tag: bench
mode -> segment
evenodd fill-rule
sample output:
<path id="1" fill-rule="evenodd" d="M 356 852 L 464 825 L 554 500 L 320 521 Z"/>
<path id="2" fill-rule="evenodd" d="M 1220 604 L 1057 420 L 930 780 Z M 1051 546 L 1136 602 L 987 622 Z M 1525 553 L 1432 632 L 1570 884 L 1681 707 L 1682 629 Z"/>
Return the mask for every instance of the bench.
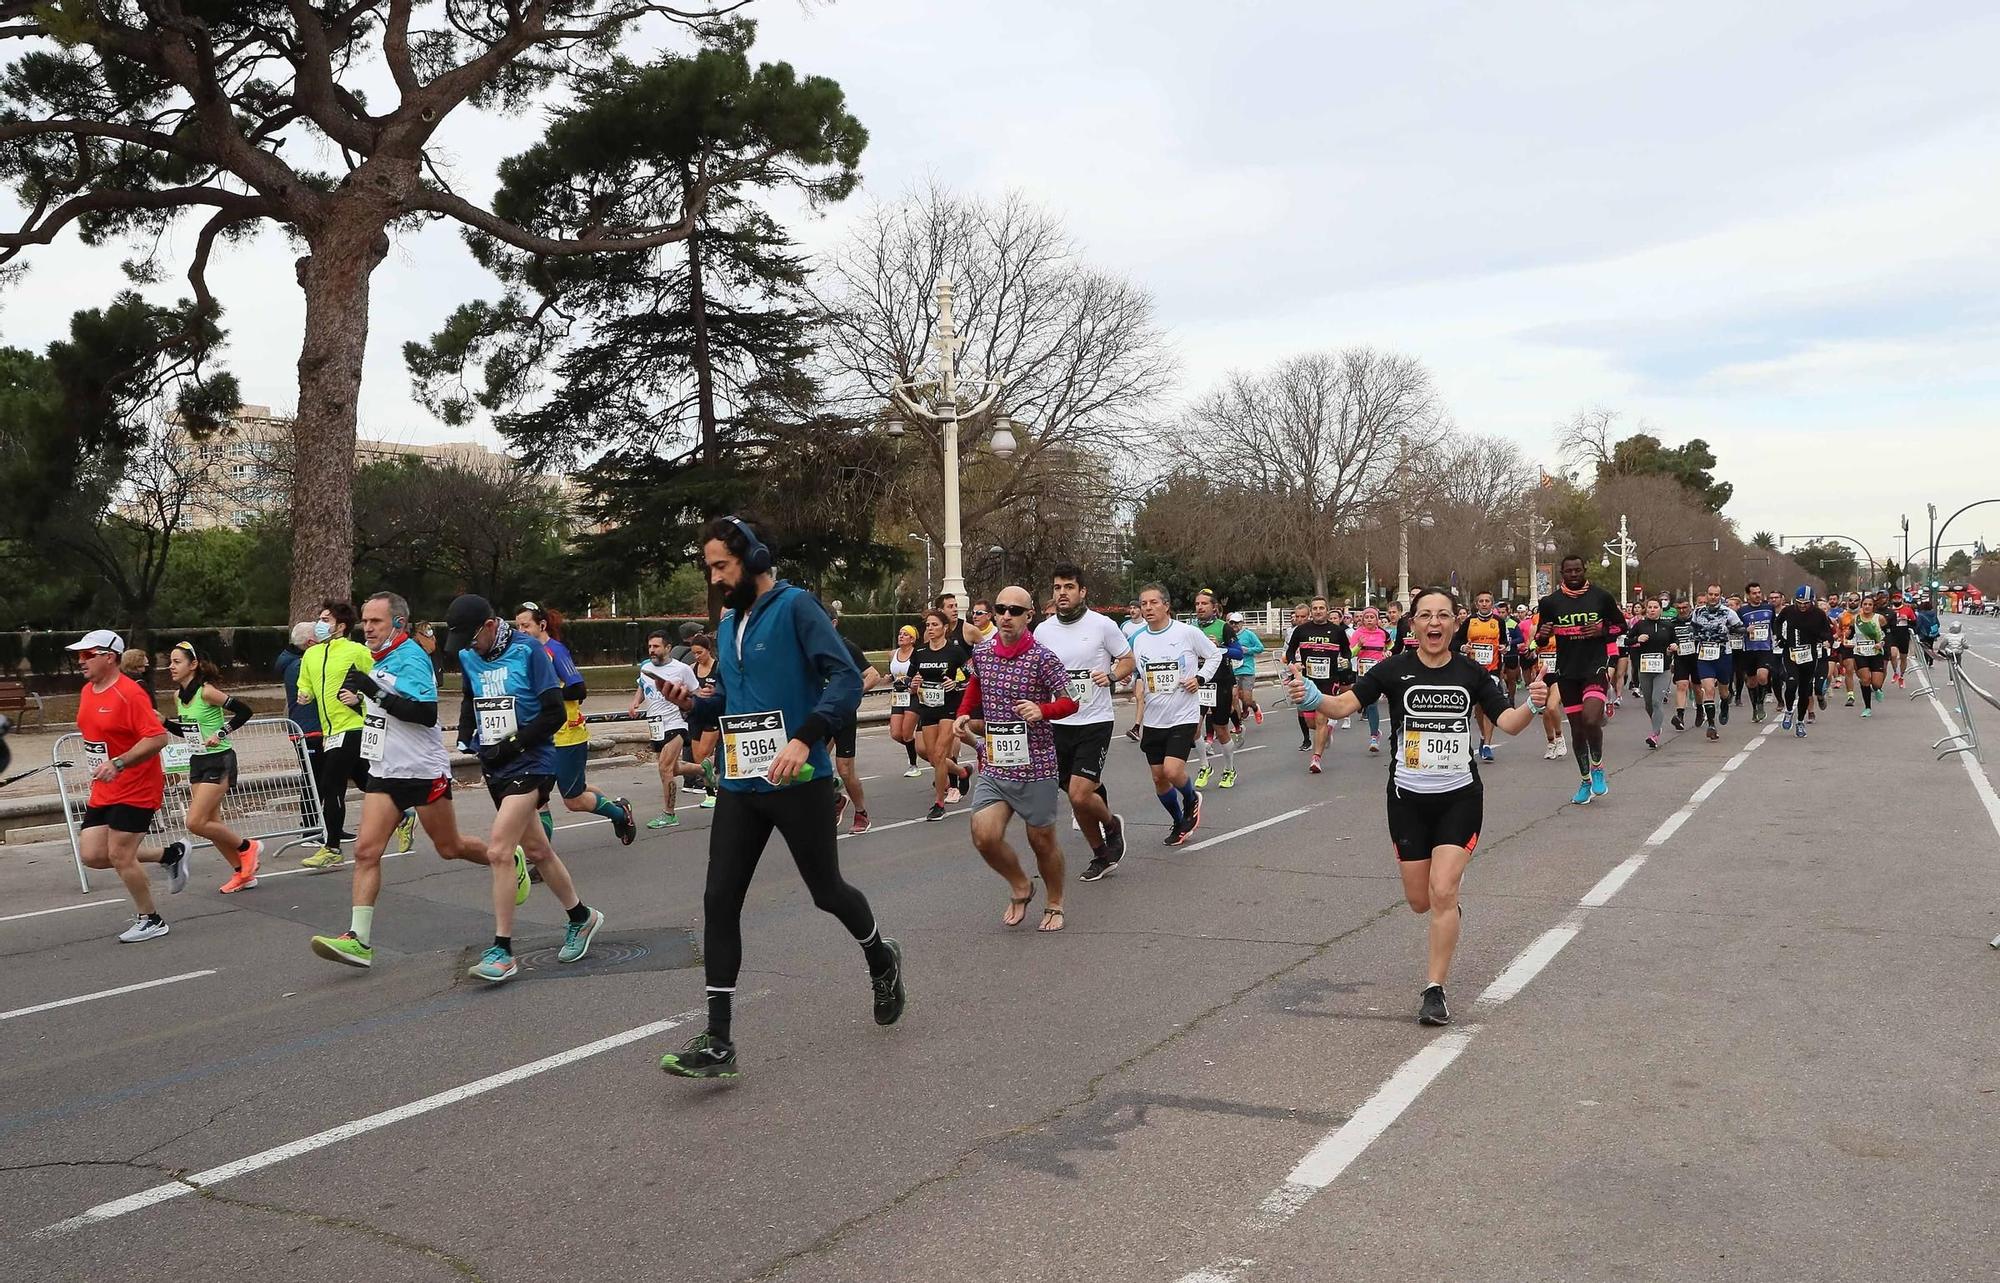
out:
<path id="1" fill-rule="evenodd" d="M 0 714 L 14 714 L 24 716 L 27 709 L 33 708 L 38 718 L 43 717 L 43 705 L 41 697 L 27 688 L 26 684 L 20 681 L 0 681 Z"/>

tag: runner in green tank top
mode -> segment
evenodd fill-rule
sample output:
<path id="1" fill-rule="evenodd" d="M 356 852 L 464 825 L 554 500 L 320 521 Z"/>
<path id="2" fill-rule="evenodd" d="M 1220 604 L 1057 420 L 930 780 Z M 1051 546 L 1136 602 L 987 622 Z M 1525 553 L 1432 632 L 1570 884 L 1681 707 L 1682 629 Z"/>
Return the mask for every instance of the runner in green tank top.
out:
<path id="1" fill-rule="evenodd" d="M 178 642 L 170 653 L 168 671 L 175 688 L 176 717 L 165 721 L 165 729 L 182 740 L 190 753 L 187 769 L 190 791 L 186 822 L 190 835 L 209 841 L 231 865 L 234 873 L 219 889 L 226 894 L 256 886 L 262 842 L 241 838 L 219 819 L 222 804 L 237 775 L 237 757 L 228 735 L 250 721 L 252 710 L 240 699 L 226 695 L 215 683 L 220 676 L 216 663 L 200 656 L 190 642 Z"/>

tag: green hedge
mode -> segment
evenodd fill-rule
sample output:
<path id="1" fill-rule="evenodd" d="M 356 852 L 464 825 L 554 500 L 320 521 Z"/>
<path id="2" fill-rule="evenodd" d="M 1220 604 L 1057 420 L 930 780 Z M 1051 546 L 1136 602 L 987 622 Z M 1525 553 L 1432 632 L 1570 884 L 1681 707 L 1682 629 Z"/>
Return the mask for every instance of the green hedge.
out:
<path id="1" fill-rule="evenodd" d="M 159 657 L 179 641 L 190 641 L 204 657 L 213 659 L 228 676 L 250 679 L 270 674 L 275 657 L 289 641 L 289 628 L 281 626 L 246 626 L 230 628 L 156 629 L 147 640 L 151 651 Z M 0 633 L 0 666 L 8 674 L 18 673 L 24 656 L 32 674 L 49 677 L 73 675 L 78 671 L 66 648 L 85 634 L 77 632 Z"/>

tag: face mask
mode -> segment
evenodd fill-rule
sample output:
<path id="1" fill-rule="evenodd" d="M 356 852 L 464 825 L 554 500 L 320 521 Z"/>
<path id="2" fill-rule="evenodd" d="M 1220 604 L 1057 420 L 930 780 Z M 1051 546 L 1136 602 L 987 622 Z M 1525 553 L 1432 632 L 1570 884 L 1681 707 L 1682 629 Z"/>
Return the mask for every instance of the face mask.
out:
<path id="1" fill-rule="evenodd" d="M 316 621 L 313 628 L 313 636 L 317 642 L 324 642 L 330 639 L 332 635 L 332 625 L 325 621 Z"/>
<path id="2" fill-rule="evenodd" d="M 503 652 L 510 644 L 514 630 L 513 626 L 505 621 L 495 621 L 495 628 L 494 639 L 492 646 L 484 652 L 486 658 L 490 658 Z"/>

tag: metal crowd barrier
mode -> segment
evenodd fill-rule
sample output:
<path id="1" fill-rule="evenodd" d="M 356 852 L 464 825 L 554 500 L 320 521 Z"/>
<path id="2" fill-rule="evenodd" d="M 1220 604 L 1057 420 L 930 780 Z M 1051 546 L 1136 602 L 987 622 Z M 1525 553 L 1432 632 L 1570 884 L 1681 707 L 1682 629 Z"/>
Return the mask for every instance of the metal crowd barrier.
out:
<path id="1" fill-rule="evenodd" d="M 226 793 L 218 818 L 242 837 L 277 844 L 266 851 L 271 856 L 302 843 L 325 844 L 326 831 L 303 734 L 297 725 L 286 718 L 255 718 L 229 737 L 239 760 L 236 783 Z M 92 890 L 80 854 L 80 828 L 92 784 L 80 734 L 72 732 L 58 739 L 51 754 L 81 891 Z M 188 772 L 189 748 L 184 742 L 171 741 L 160 755 L 167 774 L 164 798 L 148 835 L 161 842 L 184 841 L 192 852 L 197 842 L 185 827 L 191 795 Z"/>
<path id="2" fill-rule="evenodd" d="M 2000 710 L 2000 698 L 1980 686 L 1966 671 L 1963 661 L 1965 647 L 1962 638 L 1948 633 L 1938 639 L 1934 646 L 1935 655 L 1944 662 L 1949 680 L 1949 691 L 1958 726 L 1962 728 L 1935 742 L 1933 746 L 1940 760 L 1957 753 L 1970 752 L 1976 761 L 1983 763 L 1984 756 L 1968 692 L 1996 710 Z"/>

